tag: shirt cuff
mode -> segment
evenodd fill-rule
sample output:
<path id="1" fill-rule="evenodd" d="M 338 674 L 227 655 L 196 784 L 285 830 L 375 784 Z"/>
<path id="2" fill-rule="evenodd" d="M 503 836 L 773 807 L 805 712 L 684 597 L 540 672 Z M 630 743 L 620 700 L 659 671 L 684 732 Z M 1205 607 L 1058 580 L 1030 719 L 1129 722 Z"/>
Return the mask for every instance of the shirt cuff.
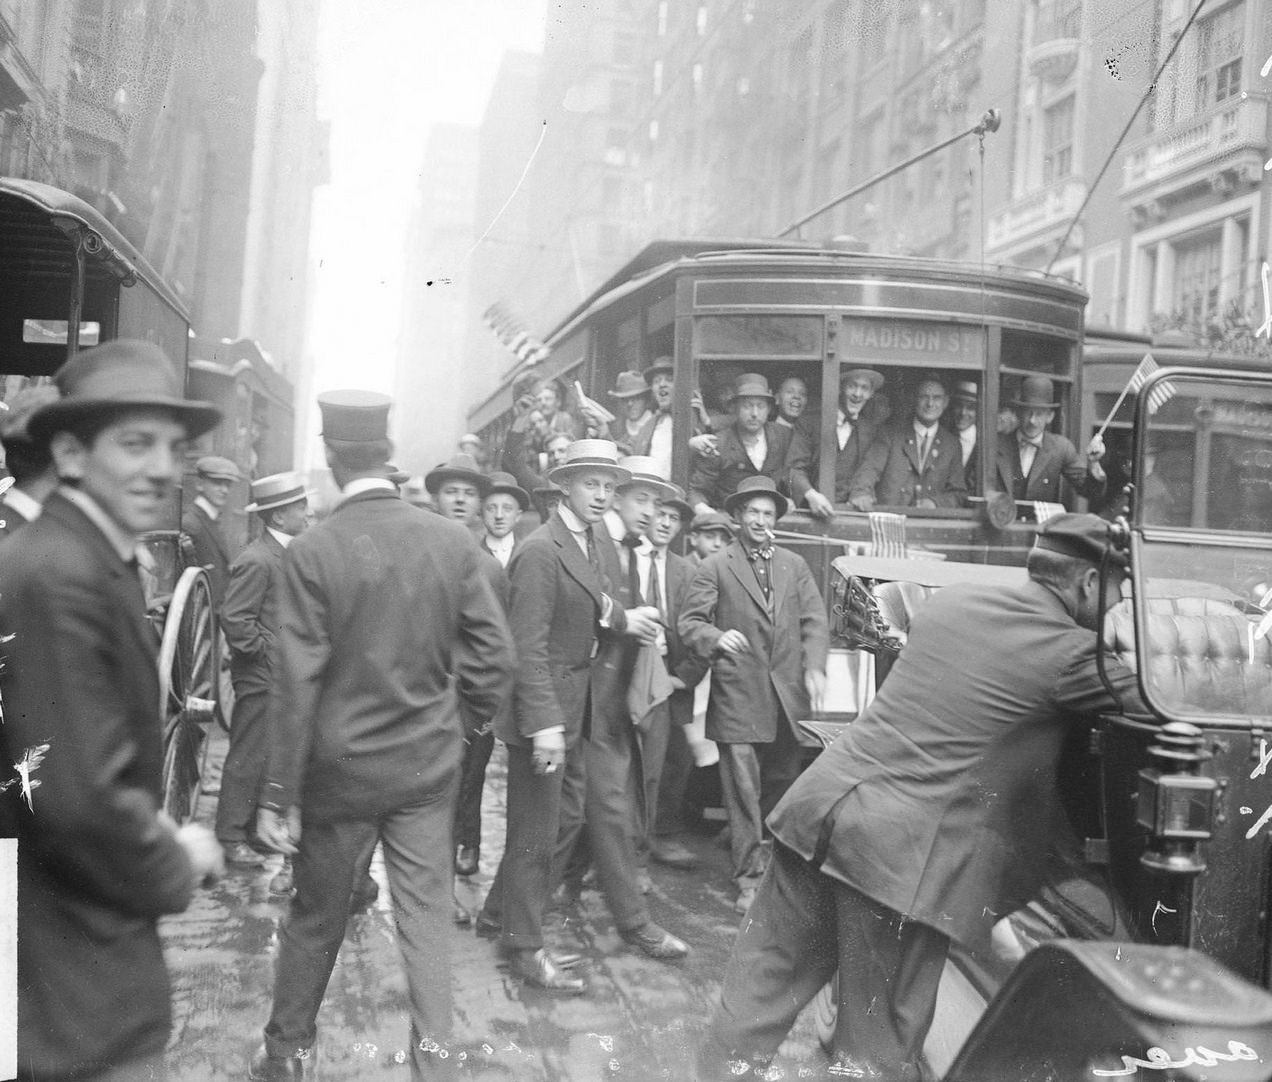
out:
<path id="1" fill-rule="evenodd" d="M 611 619 L 613 614 L 614 602 L 612 598 L 605 594 L 602 594 L 602 609 L 599 621 L 600 626 L 607 629 L 611 627 Z"/>
<path id="2" fill-rule="evenodd" d="M 537 731 L 528 735 L 532 739 L 536 736 L 557 733 L 563 734 L 565 731 L 565 725 L 555 725 Z"/>

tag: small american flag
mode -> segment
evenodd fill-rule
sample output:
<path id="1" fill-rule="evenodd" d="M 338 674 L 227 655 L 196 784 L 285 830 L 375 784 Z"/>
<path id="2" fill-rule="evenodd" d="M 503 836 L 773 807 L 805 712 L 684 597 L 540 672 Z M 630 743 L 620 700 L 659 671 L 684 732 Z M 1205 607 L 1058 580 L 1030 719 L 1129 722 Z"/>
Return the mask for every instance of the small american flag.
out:
<path id="1" fill-rule="evenodd" d="M 1138 392 L 1148 380 L 1160 368 L 1150 354 L 1146 354 L 1136 369 L 1129 382 L 1128 388 L 1130 392 Z M 1148 398 L 1148 412 L 1152 416 L 1178 392 L 1170 381 L 1162 381 L 1155 386 Z"/>

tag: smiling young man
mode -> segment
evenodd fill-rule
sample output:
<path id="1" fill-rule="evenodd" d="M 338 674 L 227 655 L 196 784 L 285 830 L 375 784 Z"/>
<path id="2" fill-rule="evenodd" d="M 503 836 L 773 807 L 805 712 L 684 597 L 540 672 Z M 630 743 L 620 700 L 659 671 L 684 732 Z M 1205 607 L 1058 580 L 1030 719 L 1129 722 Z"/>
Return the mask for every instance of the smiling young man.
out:
<path id="1" fill-rule="evenodd" d="M 840 393 L 836 425 L 836 454 L 834 503 L 848 502 L 851 482 L 864 462 L 866 454 L 877 434 L 877 424 L 861 414 L 865 406 L 885 382 L 882 374 L 870 368 L 852 368 L 843 372 L 840 379 Z M 822 518 L 830 518 L 834 513 L 834 506 L 831 500 L 811 486 L 810 481 L 802 499 L 812 514 Z M 793 457 L 810 460 L 815 447 L 801 447 L 793 450 Z"/>
<path id="2" fill-rule="evenodd" d="M 170 1026 L 169 986 L 157 928 L 158 916 L 184 910 L 201 879 L 222 869 L 220 848 L 203 825 L 177 826 L 161 812 L 161 730 L 155 635 L 147 617 L 136 557 L 138 535 L 166 524 L 180 482 L 187 441 L 214 427 L 221 415 L 211 404 L 183 400 L 177 371 L 154 344 L 118 340 L 74 356 L 55 376 L 63 397 L 35 411 L 28 421 L 29 437 L 48 449 L 61 482 L 37 519 L 0 547 L 0 632 L 6 637 L 0 763 L 31 762 L 32 787 L 8 784 L 0 799 L 0 835 L 18 838 L 18 1061 L 20 1079 L 77 1078 L 107 1079 L 164 1078 L 163 1054 Z"/>
<path id="3" fill-rule="evenodd" d="M 765 868 L 761 846 L 763 818 L 794 780 L 799 770 L 798 720 L 822 709 L 829 642 L 824 604 L 805 559 L 772 544 L 771 530 L 790 505 L 769 477 L 746 478 L 725 504 L 739 525 L 738 537 L 723 551 L 699 564 L 679 618 L 679 635 L 713 669 L 705 735 L 719 746 L 721 781 L 730 830 L 737 911 L 746 912 Z"/>

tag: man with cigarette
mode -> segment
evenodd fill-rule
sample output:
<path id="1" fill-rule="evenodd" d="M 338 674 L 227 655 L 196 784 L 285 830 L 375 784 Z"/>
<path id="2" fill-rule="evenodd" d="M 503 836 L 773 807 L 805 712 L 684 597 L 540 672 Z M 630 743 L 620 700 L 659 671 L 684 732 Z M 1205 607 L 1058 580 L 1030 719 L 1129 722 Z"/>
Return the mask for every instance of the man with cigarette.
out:
<path id="1" fill-rule="evenodd" d="M 705 735 L 719 745 L 722 789 L 730 828 L 733 874 L 738 890 L 736 909 L 745 914 L 763 874 L 762 822 L 796 777 L 799 769 L 798 720 L 821 710 L 826 684 L 828 629 L 824 604 L 807 563 L 797 555 L 773 545 L 773 527 L 790 506 L 770 477 L 745 477 L 724 503 L 739 525 L 738 536 L 726 549 L 702 562 L 693 580 L 678 622 L 681 639 L 713 667 Z"/>

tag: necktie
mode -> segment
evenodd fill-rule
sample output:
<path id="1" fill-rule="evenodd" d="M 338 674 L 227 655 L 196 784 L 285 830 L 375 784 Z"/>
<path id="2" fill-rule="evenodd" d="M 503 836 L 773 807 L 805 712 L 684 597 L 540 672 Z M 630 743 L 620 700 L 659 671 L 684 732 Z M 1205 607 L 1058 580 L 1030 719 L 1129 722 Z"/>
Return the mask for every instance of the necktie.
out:
<path id="1" fill-rule="evenodd" d="M 632 605 L 643 605 L 639 583 L 639 571 L 636 556 L 636 550 L 641 542 L 641 538 L 633 533 L 627 533 L 620 544 L 627 549 L 627 559 L 628 581 Z"/>
<path id="2" fill-rule="evenodd" d="M 666 613 L 664 607 L 661 586 L 659 580 L 659 550 L 653 549 L 650 555 L 650 572 L 648 592 L 649 596 L 649 603 L 658 609 L 660 617 L 665 618 Z"/>
<path id="3" fill-rule="evenodd" d="M 925 468 L 931 444 L 932 438 L 931 432 L 929 431 L 924 433 L 921 441 L 919 459 L 920 469 Z"/>
<path id="4" fill-rule="evenodd" d="M 598 578 L 601 576 L 601 571 L 595 539 L 593 526 L 589 525 L 585 529 L 587 556 L 589 563 L 597 574 Z"/>

